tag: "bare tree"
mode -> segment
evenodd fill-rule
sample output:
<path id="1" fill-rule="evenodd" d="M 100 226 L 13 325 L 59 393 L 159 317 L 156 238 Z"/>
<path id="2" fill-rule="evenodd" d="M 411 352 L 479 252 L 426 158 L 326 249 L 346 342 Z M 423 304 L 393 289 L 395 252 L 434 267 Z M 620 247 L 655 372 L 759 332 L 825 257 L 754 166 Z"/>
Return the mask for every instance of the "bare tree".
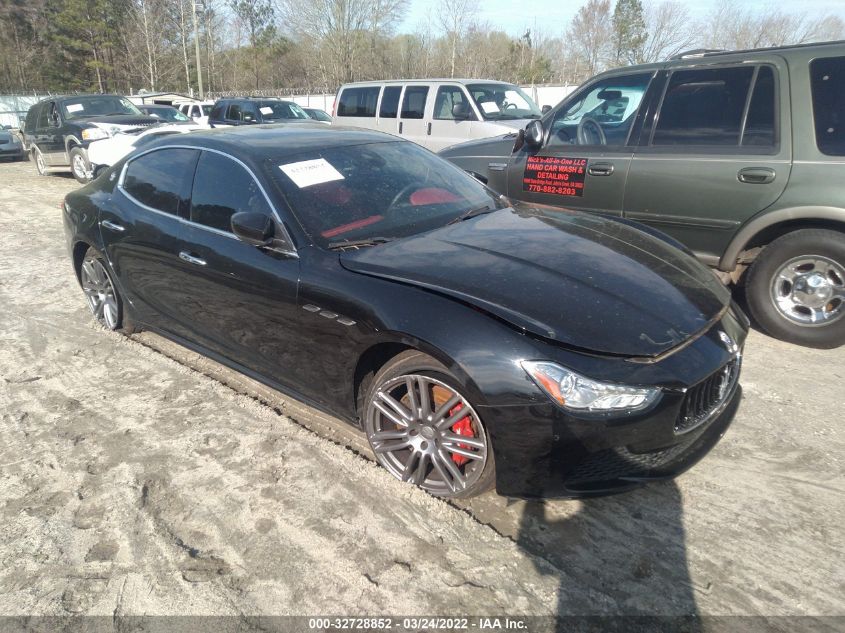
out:
<path id="1" fill-rule="evenodd" d="M 571 49 L 584 63 L 583 71 L 589 76 L 595 74 L 604 68 L 607 62 L 612 57 L 613 39 L 613 32 L 611 8 L 611 0 L 589 0 L 581 8 L 573 19 L 568 33 Z"/>
<path id="2" fill-rule="evenodd" d="M 678 2 L 670 1 L 646 4 L 645 15 L 648 32 L 648 37 L 642 49 L 640 63 L 647 63 L 661 61 L 676 55 L 686 50 L 694 48 L 698 39 L 698 35 L 692 26 L 693 22 L 686 7 Z"/>
<path id="3" fill-rule="evenodd" d="M 445 34 L 448 40 L 450 55 L 450 77 L 455 77 L 456 63 L 460 46 L 478 11 L 479 0 L 439 0 L 436 16 L 437 24 Z"/>

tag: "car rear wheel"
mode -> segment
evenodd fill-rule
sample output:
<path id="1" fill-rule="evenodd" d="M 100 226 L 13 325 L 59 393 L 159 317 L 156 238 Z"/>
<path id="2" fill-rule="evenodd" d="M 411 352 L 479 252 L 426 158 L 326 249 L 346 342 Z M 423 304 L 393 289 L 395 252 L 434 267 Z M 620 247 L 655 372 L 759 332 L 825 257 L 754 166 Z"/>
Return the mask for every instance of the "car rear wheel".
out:
<path id="1" fill-rule="evenodd" d="M 437 496 L 463 498 L 475 496 L 490 488 L 495 480 L 495 470 L 489 435 L 481 419 L 465 396 L 459 382 L 446 367 L 432 358 L 419 352 L 406 352 L 396 357 L 376 374 L 366 396 L 364 417 L 365 431 L 378 462 L 396 478 L 416 485 Z"/>
<path id="2" fill-rule="evenodd" d="M 110 330 L 116 330 L 121 327 L 123 316 L 123 304 L 107 270 L 105 262 L 101 254 L 93 248 L 89 248 L 84 257 L 80 270 L 79 279 L 89 308 L 97 321 L 102 325 Z"/>
<path id="3" fill-rule="evenodd" d="M 69 154 L 71 165 L 71 170 L 74 177 L 80 184 L 86 184 L 92 180 L 91 170 L 91 166 L 87 156 L 87 152 L 82 147 L 74 147 Z"/>
<path id="4" fill-rule="evenodd" d="M 845 234 L 836 231 L 817 229 L 802 229 L 786 235 L 774 241 L 765 248 L 750 267 L 746 287 L 746 297 L 751 314 L 766 332 L 778 338 L 810 347 L 831 348 L 845 344 Z"/>

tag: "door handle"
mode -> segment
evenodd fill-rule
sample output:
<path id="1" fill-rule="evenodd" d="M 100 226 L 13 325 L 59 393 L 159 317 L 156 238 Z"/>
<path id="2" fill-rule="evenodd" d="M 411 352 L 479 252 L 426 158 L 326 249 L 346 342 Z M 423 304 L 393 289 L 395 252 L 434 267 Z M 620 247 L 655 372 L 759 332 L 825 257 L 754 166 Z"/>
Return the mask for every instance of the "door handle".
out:
<path id="1" fill-rule="evenodd" d="M 207 262 L 203 259 L 195 256 L 185 251 L 179 252 L 179 258 L 189 263 L 200 266 L 205 266 Z"/>
<path id="2" fill-rule="evenodd" d="M 431 135 L 432 126 L 432 122 L 428 122 L 427 127 L 427 135 Z"/>
<path id="3" fill-rule="evenodd" d="M 125 227 L 119 224 L 112 222 L 108 220 L 102 220 L 99 224 L 103 227 L 116 232 L 125 232 Z"/>
<path id="4" fill-rule="evenodd" d="M 398 133 L 401 134 L 402 134 L 403 130 L 403 123 L 401 120 L 399 123 Z"/>
<path id="5" fill-rule="evenodd" d="M 757 167 L 750 167 L 739 170 L 737 176 L 739 181 L 748 184 L 768 184 L 773 182 L 776 177 L 776 173 L 773 169 Z"/>
<path id="6" fill-rule="evenodd" d="M 614 171 L 614 165 L 611 163 L 601 162 L 596 163 L 592 164 L 588 167 L 588 173 L 593 176 L 607 176 L 611 175 Z"/>

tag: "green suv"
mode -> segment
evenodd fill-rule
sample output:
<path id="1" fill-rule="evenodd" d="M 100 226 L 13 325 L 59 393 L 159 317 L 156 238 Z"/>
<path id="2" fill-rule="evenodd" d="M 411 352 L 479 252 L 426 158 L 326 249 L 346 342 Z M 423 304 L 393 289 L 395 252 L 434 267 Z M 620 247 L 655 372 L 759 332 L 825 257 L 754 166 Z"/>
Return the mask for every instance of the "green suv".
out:
<path id="1" fill-rule="evenodd" d="M 727 280 L 744 286 L 748 308 L 758 323 L 768 334 L 804 345 L 829 348 L 845 344 L 845 41 L 739 52 L 695 52 L 661 63 L 616 69 L 597 76 L 520 133 L 456 145 L 439 153 L 510 198 L 633 220 L 662 231 L 683 244 Z"/>

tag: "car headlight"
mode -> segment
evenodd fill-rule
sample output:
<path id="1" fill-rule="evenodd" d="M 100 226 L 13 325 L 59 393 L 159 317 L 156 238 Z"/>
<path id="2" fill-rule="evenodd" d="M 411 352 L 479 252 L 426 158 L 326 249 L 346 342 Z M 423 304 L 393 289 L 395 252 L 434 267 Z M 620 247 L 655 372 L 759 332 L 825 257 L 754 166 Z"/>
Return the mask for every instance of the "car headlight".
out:
<path id="1" fill-rule="evenodd" d="M 96 127 L 88 128 L 82 130 L 82 136 L 83 140 L 96 140 L 106 138 L 110 137 L 109 136 L 108 132 L 100 128 Z"/>
<path id="2" fill-rule="evenodd" d="M 522 367 L 539 387 L 558 404 L 563 408 L 582 413 L 588 412 L 595 413 L 621 411 L 638 411 L 646 408 L 656 400 L 662 391 L 658 388 L 648 387 L 640 387 L 596 381 L 554 363 L 539 361 L 521 361 Z"/>

